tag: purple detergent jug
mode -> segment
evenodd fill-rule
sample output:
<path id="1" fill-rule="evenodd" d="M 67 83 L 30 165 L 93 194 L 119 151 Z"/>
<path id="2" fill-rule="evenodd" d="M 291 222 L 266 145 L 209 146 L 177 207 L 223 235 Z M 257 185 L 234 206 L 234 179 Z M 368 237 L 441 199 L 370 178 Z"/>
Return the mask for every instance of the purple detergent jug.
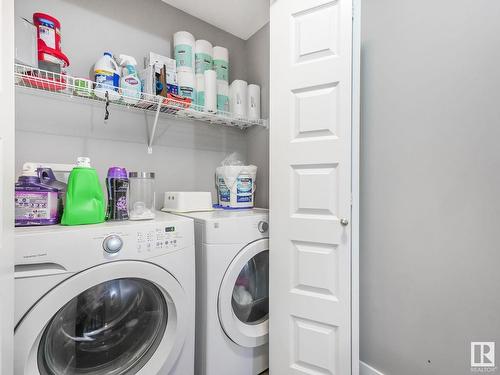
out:
<path id="1" fill-rule="evenodd" d="M 29 168 L 23 169 L 23 174 L 18 178 L 18 182 L 15 185 L 15 226 L 29 226 L 50 225 L 59 224 L 63 207 L 62 198 L 66 184 L 56 180 L 55 176 L 50 168 Z"/>

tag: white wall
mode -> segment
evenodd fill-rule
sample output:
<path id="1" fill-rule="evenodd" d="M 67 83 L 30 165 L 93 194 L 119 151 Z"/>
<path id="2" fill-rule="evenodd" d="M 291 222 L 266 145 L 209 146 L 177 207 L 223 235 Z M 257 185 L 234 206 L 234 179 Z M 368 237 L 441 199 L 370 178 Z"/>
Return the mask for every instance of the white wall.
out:
<path id="1" fill-rule="evenodd" d="M 269 99 L 270 49 L 269 22 L 246 41 L 246 53 L 248 64 L 247 74 L 249 83 L 255 83 L 261 85 L 261 117 L 265 119 L 269 119 Z M 247 154 L 248 162 L 258 166 L 257 178 L 256 205 L 259 207 L 269 207 L 269 130 L 260 127 L 255 127 L 248 130 L 247 143 Z"/>
<path id="2" fill-rule="evenodd" d="M 165 119 L 160 120 L 158 139 L 151 155 L 146 154 L 146 123 L 152 124 L 152 118 L 143 114 L 112 108 L 109 123 L 103 124 L 103 105 L 92 105 L 49 99 L 17 90 L 16 131 L 16 168 L 19 172 L 24 161 L 59 162 L 72 162 L 80 155 L 89 155 L 103 180 L 108 167 L 114 165 L 124 166 L 129 170 L 151 170 L 157 173 L 157 194 L 170 190 L 197 190 L 212 191 L 215 200 L 214 171 L 221 161 L 229 152 L 238 151 L 245 157 L 247 153 L 245 132 L 230 128 L 211 126 L 206 124 Z M 139 60 L 150 51 L 169 55 L 167 48 L 174 32 L 180 30 L 191 31 L 197 38 L 206 38 L 216 45 L 228 46 L 230 53 L 230 78 L 246 79 L 247 69 L 244 41 L 180 11 L 158 0 L 143 0 L 139 2 L 131 0 L 109 1 L 45 0 L 41 3 L 25 0 L 16 0 L 16 15 L 30 18 L 35 11 L 43 11 L 56 17 L 61 21 L 63 50 L 71 60 L 70 74 L 88 77 L 91 66 L 105 50 L 133 55 Z M 156 205 L 161 206 L 161 196 Z"/>
<path id="3" fill-rule="evenodd" d="M 500 341 L 500 254 L 499 238 L 500 208 L 500 64 L 500 2 L 488 0 L 422 0 L 364 0 L 363 4 L 362 85 L 361 234 L 361 360 L 387 375 L 470 374 L 470 341 Z"/>

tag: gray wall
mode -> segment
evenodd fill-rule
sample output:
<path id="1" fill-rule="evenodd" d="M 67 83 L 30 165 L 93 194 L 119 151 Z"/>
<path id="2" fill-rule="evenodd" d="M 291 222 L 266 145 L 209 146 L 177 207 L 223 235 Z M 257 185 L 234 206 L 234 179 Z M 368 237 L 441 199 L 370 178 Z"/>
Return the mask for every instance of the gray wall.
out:
<path id="1" fill-rule="evenodd" d="M 247 75 L 249 83 L 255 83 L 260 85 L 261 89 L 261 117 L 265 119 L 269 119 L 269 85 L 270 63 L 270 40 L 269 33 L 270 29 L 268 23 L 246 41 L 246 51 L 248 67 L 247 71 Z M 258 166 L 257 178 L 256 205 L 259 207 L 269 207 L 269 130 L 259 127 L 255 127 L 248 130 L 247 141 L 247 154 L 248 162 Z"/>
<path id="2" fill-rule="evenodd" d="M 417 2 L 409 0 L 364 0 L 362 12 L 362 156 L 361 185 L 361 359 L 387 375 L 470 375 L 470 341 L 496 341 L 500 346 L 500 247 L 499 243 L 500 203 L 500 47 L 500 2 L 489 0 L 426 0 Z"/>
<path id="3" fill-rule="evenodd" d="M 146 153 L 146 125 L 153 122 L 150 116 L 112 107 L 109 123 L 103 124 L 103 106 L 83 104 L 77 100 L 73 102 L 53 100 L 17 90 L 16 129 L 16 168 L 19 172 L 24 161 L 59 162 L 74 162 L 79 155 L 89 155 L 102 178 L 110 165 L 121 165 L 131 170 L 152 170 L 157 172 L 157 206 L 161 206 L 162 192 L 169 190 L 195 190 L 212 191 L 215 200 L 214 171 L 226 154 L 237 151 L 246 156 L 247 141 L 246 133 L 235 129 L 211 126 L 206 124 L 162 119 L 159 124 L 159 136 L 151 156 Z M 61 21 L 63 50 L 72 62 L 69 71 L 73 75 L 87 77 L 94 62 L 107 50 L 117 53 L 125 53 L 136 57 L 139 62 L 150 51 L 169 55 L 173 32 L 186 29 L 199 38 L 205 38 L 215 44 L 228 47 L 230 54 L 230 78 L 247 79 L 246 42 L 157 0 L 120 0 L 110 1 L 44 0 L 43 4 L 27 0 L 16 0 L 16 15 L 30 19 L 35 11 L 47 12 Z"/>

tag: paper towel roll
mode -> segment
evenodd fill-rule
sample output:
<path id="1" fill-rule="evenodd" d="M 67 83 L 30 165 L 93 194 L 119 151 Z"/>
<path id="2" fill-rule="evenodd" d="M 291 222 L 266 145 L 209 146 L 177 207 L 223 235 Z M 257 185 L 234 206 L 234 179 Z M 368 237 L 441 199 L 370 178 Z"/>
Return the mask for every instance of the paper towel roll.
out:
<path id="1" fill-rule="evenodd" d="M 199 106 L 198 110 L 203 110 L 205 103 L 205 79 L 204 74 L 196 74 L 196 88 L 197 98 L 196 102 L 197 106 Z"/>
<path id="2" fill-rule="evenodd" d="M 247 90 L 248 94 L 247 95 L 247 113 L 248 119 L 252 120 L 256 120 L 260 119 L 261 114 L 260 92 L 260 86 L 253 84 L 249 84 Z"/>
<path id="3" fill-rule="evenodd" d="M 242 80 L 235 80 L 231 83 L 230 90 L 230 111 L 235 117 L 243 119 L 247 117 L 247 82 Z"/>
<path id="4" fill-rule="evenodd" d="M 217 80 L 223 80 L 227 82 L 229 81 L 229 56 L 228 49 L 224 47 L 216 46 L 213 49 L 213 63 L 214 69 L 217 73 Z"/>
<path id="5" fill-rule="evenodd" d="M 174 34 L 174 55 L 176 62 L 177 71 L 189 71 L 193 72 L 195 64 L 195 40 L 194 36 L 190 33 L 186 31 L 179 31 Z"/>
<path id="6" fill-rule="evenodd" d="M 184 97 L 189 98 L 194 102 L 196 102 L 196 89 L 195 76 L 193 71 L 179 71 L 177 74 L 178 83 L 179 87 L 179 95 Z"/>
<path id="7" fill-rule="evenodd" d="M 228 113 L 229 111 L 229 87 L 228 82 L 219 80 L 217 82 L 217 110 L 220 111 Z"/>
<path id="8" fill-rule="evenodd" d="M 195 47 L 195 70 L 196 74 L 203 74 L 205 70 L 209 70 L 213 69 L 213 48 L 211 43 L 205 40 L 196 40 Z"/>
<path id="9" fill-rule="evenodd" d="M 215 113 L 217 110 L 217 85 L 216 72 L 213 70 L 206 70 L 204 73 L 204 77 L 205 99 L 205 111 Z"/>

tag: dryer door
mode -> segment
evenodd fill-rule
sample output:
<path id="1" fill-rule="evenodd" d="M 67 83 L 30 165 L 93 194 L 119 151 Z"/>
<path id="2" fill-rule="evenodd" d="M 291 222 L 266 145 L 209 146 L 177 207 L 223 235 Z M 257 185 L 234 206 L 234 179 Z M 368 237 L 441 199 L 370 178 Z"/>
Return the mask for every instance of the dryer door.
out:
<path id="1" fill-rule="evenodd" d="M 240 251 L 228 267 L 222 281 L 219 292 L 218 301 L 219 320 L 225 332 L 230 339 L 241 346 L 250 347 L 262 346 L 268 342 L 269 280 L 269 239 L 262 239 L 249 244 Z"/>
<path id="2" fill-rule="evenodd" d="M 162 369 L 168 373 L 173 366 L 181 351 L 186 335 L 187 305 L 182 287 L 172 275 L 162 268 L 147 262 L 133 261 L 118 261 L 97 266 L 72 276 L 48 292 L 22 319 L 15 330 L 15 375 L 30 375 L 89 374 L 96 375 L 141 374 L 147 375 L 155 374 Z"/>

